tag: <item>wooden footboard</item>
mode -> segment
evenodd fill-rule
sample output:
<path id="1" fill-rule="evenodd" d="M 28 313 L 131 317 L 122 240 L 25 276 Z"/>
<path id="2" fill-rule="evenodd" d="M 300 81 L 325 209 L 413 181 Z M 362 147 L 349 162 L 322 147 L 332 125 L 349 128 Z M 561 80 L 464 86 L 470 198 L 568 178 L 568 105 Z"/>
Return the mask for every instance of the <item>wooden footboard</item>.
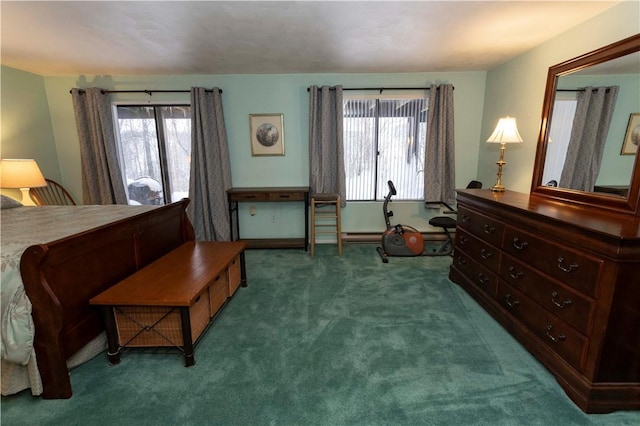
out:
<path id="1" fill-rule="evenodd" d="M 35 325 L 35 348 L 38 366 L 43 382 L 43 399 L 71 398 L 72 392 L 66 360 L 105 329 L 99 309 L 88 304 L 90 299 L 141 268 L 187 241 L 195 239 L 193 229 L 186 214 L 188 199 L 46 244 L 30 246 L 23 254 L 20 267 L 26 293 L 32 304 L 32 314 Z"/>

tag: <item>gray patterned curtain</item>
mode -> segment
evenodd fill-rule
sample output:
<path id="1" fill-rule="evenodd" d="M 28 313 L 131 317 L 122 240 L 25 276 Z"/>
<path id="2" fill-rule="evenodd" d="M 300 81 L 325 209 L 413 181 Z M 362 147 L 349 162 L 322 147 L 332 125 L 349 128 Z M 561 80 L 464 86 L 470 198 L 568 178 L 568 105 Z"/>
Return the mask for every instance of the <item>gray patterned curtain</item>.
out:
<path id="1" fill-rule="evenodd" d="M 618 92 L 619 86 L 610 87 L 586 87 L 577 96 L 576 110 L 566 157 L 559 184 L 560 187 L 592 192 L 600 170 L 605 145 Z"/>
<path id="2" fill-rule="evenodd" d="M 309 176 L 311 193 L 335 193 L 340 196 L 342 208 L 346 206 L 346 191 L 343 140 L 343 86 L 336 86 L 332 88 L 328 86 L 311 86 L 309 90 L 310 95 L 309 112 Z"/>
<path id="3" fill-rule="evenodd" d="M 80 147 L 83 195 L 83 204 L 94 204 L 98 205 L 115 204 L 127 204 L 128 200 L 123 181 L 122 173 L 118 159 L 111 102 L 108 94 L 102 93 L 102 89 L 98 88 L 79 89 L 74 88 L 71 92 Z"/>
<path id="4" fill-rule="evenodd" d="M 191 161 L 189 191 L 191 202 L 187 209 L 195 230 L 196 240 L 205 241 L 230 241 L 230 228 L 227 196 L 226 191 L 232 187 L 229 151 L 220 90 L 214 87 L 212 91 L 207 91 L 203 88 L 195 87 L 191 89 L 192 124 L 191 133 Z"/>
<path id="5" fill-rule="evenodd" d="M 442 201 L 452 205 L 455 201 L 455 152 L 453 92 L 454 87 L 450 84 L 437 85 L 430 85 L 427 127 L 427 137 L 425 148 L 424 195 L 425 201 Z"/>

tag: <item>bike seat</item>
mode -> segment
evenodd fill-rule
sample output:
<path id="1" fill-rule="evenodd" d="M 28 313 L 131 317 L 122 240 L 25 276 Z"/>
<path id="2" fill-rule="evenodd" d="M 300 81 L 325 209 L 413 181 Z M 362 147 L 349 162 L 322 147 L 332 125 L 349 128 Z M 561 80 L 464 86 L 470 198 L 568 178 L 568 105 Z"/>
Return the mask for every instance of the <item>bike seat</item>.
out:
<path id="1" fill-rule="evenodd" d="M 456 219 L 455 219 L 451 217 L 441 216 L 437 216 L 439 217 L 434 217 L 429 220 L 429 224 L 433 226 L 438 227 L 450 229 L 456 228 Z"/>

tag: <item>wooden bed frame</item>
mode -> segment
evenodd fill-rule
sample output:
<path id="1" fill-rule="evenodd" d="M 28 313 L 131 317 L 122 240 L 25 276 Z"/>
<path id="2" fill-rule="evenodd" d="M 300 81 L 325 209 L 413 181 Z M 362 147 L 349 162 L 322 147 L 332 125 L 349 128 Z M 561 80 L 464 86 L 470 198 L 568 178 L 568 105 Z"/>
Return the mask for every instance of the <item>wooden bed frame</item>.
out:
<path id="1" fill-rule="evenodd" d="M 100 309 L 89 305 L 90 299 L 185 242 L 194 239 L 193 228 L 186 214 L 187 199 L 49 243 L 31 246 L 22 255 L 20 267 L 26 293 L 32 304 L 32 314 L 35 326 L 34 346 L 43 386 L 42 398 L 49 399 L 71 398 L 72 394 L 69 372 L 66 363 L 67 359 L 105 330 Z"/>

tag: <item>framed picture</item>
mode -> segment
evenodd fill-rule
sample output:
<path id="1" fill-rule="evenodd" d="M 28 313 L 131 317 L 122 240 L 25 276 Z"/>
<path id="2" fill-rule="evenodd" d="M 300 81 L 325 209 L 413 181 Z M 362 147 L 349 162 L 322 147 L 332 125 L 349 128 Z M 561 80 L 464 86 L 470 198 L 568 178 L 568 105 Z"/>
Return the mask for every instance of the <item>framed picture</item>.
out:
<path id="1" fill-rule="evenodd" d="M 621 151 L 621 155 L 636 155 L 638 148 L 640 144 L 640 113 L 631 113 L 630 116 L 624 140 Z"/>
<path id="2" fill-rule="evenodd" d="M 284 156 L 284 137 L 283 114 L 249 114 L 250 123 L 251 143 L 251 150 L 252 156 Z"/>

